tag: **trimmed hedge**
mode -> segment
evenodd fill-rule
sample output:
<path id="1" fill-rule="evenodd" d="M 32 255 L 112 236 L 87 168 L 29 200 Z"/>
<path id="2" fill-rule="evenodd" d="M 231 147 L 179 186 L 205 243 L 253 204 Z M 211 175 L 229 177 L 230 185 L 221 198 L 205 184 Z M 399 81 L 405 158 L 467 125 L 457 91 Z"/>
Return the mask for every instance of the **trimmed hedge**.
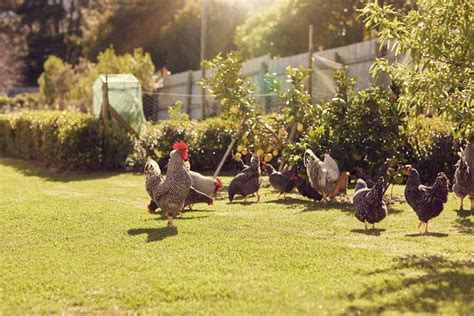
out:
<path id="1" fill-rule="evenodd" d="M 166 165 L 172 145 L 176 140 L 183 140 L 187 143 L 190 150 L 190 154 L 189 159 L 193 170 L 205 171 L 214 170 L 220 161 L 232 139 L 234 132 L 230 123 L 220 118 L 212 118 L 199 122 L 195 121 L 177 120 L 167 120 L 159 123 L 148 128 L 146 135 L 140 139 L 134 139 L 134 148 L 133 153 L 129 156 L 128 163 L 130 167 L 137 170 L 142 168 L 148 158 L 156 159 L 162 168 Z M 232 158 L 230 154 L 223 168 L 228 170 L 232 164 Z"/>
<path id="2" fill-rule="evenodd" d="M 29 111 L 8 115 L 0 115 L 0 154 L 24 159 L 37 161 L 49 166 L 67 170 L 85 170 L 114 169 L 123 167 L 132 145 L 130 138 L 127 133 L 115 126 L 102 124 L 92 116 L 80 113 L 52 111 Z"/>

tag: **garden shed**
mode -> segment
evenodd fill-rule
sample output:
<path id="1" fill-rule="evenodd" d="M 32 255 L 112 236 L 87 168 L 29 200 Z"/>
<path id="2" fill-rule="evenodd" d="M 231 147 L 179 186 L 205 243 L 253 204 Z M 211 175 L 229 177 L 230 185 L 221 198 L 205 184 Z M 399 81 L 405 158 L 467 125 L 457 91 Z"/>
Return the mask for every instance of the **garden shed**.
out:
<path id="1" fill-rule="evenodd" d="M 93 103 L 92 112 L 94 116 L 99 117 L 101 113 L 101 109 L 103 101 L 103 88 L 106 82 L 107 83 L 108 91 L 108 98 L 109 104 L 138 135 L 143 135 L 146 131 L 146 122 L 143 111 L 142 96 L 142 91 L 140 83 L 134 75 L 130 74 L 102 74 L 98 76 L 93 85 Z"/>

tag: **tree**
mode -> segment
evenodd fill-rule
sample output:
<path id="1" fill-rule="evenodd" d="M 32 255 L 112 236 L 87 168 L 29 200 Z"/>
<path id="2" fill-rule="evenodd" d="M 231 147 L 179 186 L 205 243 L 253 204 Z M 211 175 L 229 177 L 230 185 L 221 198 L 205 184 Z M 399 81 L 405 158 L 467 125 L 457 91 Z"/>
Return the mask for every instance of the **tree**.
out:
<path id="1" fill-rule="evenodd" d="M 10 0 L 10 1 L 17 5 L 12 5 L 16 12 L 21 18 L 22 30 L 26 35 L 28 53 L 25 59 L 27 70 L 25 76 L 32 85 L 43 71 L 43 64 L 49 55 L 56 55 L 71 63 L 77 62 L 80 54 L 81 20 L 82 16 L 81 9 L 89 4 L 89 0 L 71 0 L 67 2 L 60 0 L 25 0 L 19 5 Z"/>
<path id="2" fill-rule="evenodd" d="M 142 48 L 152 55 L 155 65 L 159 66 L 163 66 L 163 51 L 160 35 L 163 26 L 174 20 L 176 12 L 184 6 L 185 0 L 155 0 L 153 1 L 117 2 L 116 7 L 109 7 L 105 5 L 95 5 L 95 7 L 91 8 L 93 15 L 88 21 L 90 28 L 84 47 L 84 52 L 89 59 L 95 60 L 100 53 L 112 45 L 118 54 L 130 53 L 136 48 Z"/>
<path id="3" fill-rule="evenodd" d="M 201 14 L 200 1 L 189 1 L 186 6 L 177 13 L 175 19 L 164 27 L 162 31 L 160 50 L 168 68 L 174 72 L 184 71 L 190 69 L 199 69 L 200 57 L 200 38 L 201 32 L 200 28 L 201 18 Z M 217 2 L 207 2 L 208 32 L 206 58 L 211 58 L 221 52 L 226 53 L 236 48 L 233 39 L 237 26 L 244 22 L 248 9 L 237 2 Z"/>
<path id="4" fill-rule="evenodd" d="M 356 22 L 357 16 L 356 10 L 361 2 L 357 0 L 331 1 L 321 0 L 281 0 L 269 9 L 258 15 L 248 18 L 244 24 L 238 28 L 235 40 L 238 47 L 245 55 L 254 57 L 268 53 L 274 56 L 285 56 L 305 52 L 308 46 L 308 25 L 313 24 L 315 36 L 314 47 L 329 48 L 348 44 L 363 40 L 364 27 Z"/>
<path id="5" fill-rule="evenodd" d="M 400 54 L 409 54 L 411 60 L 410 64 L 395 63 L 390 65 L 386 59 L 378 59 L 372 68 L 374 72 L 386 71 L 400 88 L 401 93 L 399 101 L 407 110 L 421 109 L 426 112 L 433 111 L 448 118 L 453 122 L 456 136 L 463 136 L 471 130 L 474 118 L 473 91 L 473 68 L 474 52 L 472 48 L 473 2 L 462 0 L 417 0 L 418 9 L 404 14 L 398 13 L 389 5 L 380 6 L 377 2 L 368 4 L 362 11 L 366 27 L 377 30 L 380 42 L 386 42 Z"/>

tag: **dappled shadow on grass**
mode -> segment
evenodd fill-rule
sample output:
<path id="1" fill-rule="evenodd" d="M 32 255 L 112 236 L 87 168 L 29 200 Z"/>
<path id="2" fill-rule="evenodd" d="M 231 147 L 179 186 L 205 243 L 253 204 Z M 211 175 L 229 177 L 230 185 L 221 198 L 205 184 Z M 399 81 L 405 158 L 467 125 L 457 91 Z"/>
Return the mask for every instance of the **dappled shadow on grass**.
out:
<path id="1" fill-rule="evenodd" d="M 389 274 L 403 277 L 396 279 L 388 279 L 382 284 L 368 288 L 359 293 L 348 293 L 344 299 L 350 299 L 355 302 L 349 308 L 349 313 L 360 314 L 378 314 L 387 311 L 395 311 L 399 313 L 409 312 L 416 313 L 438 313 L 441 306 L 448 302 L 457 307 L 458 314 L 469 314 L 469 308 L 472 313 L 472 288 L 474 284 L 474 274 L 470 273 L 474 266 L 474 262 L 466 260 L 451 260 L 445 257 L 433 255 L 420 256 L 416 255 L 396 258 L 394 264 L 389 268 L 376 270 L 368 274 L 368 277 L 376 277 L 380 274 Z M 362 300 L 362 304 L 357 304 L 358 300 Z M 366 302 L 370 302 L 368 307 Z"/>
<path id="2" fill-rule="evenodd" d="M 440 238 L 447 237 L 450 235 L 446 233 L 433 232 L 429 232 L 426 234 L 423 232 L 419 232 L 417 233 L 406 234 L 405 236 L 410 237 L 435 237 Z"/>
<path id="3" fill-rule="evenodd" d="M 460 233 L 467 234 L 469 235 L 474 234 L 474 222 L 472 222 L 470 218 L 458 218 L 455 222 L 455 226 L 458 230 Z"/>
<path id="4" fill-rule="evenodd" d="M 132 236 L 140 235 L 143 234 L 147 234 L 147 238 L 146 242 L 150 242 L 159 241 L 165 239 L 165 238 L 174 236 L 178 234 L 178 229 L 174 226 L 172 227 L 150 228 L 142 228 L 132 229 L 128 230 L 128 234 Z"/>
<path id="5" fill-rule="evenodd" d="M 366 230 L 364 229 L 352 229 L 351 232 L 360 234 L 376 236 L 380 236 L 382 231 L 383 232 L 387 230 L 385 229 L 376 228 L 374 229 L 370 228 Z"/>
<path id="6" fill-rule="evenodd" d="M 0 164 L 8 166 L 14 168 L 18 172 L 28 177 L 38 177 L 43 178 L 49 181 L 56 182 L 63 182 L 78 181 L 99 179 L 103 179 L 115 176 L 123 172 L 91 172 L 87 171 L 83 172 L 78 172 L 62 171 L 55 169 L 49 169 L 42 166 L 38 164 L 33 162 L 16 159 L 4 158 L 0 158 Z"/>
<path id="7" fill-rule="evenodd" d="M 459 210 L 456 212 L 458 217 L 462 218 L 466 218 L 472 216 L 470 215 L 474 215 L 474 211 L 468 210 Z"/>

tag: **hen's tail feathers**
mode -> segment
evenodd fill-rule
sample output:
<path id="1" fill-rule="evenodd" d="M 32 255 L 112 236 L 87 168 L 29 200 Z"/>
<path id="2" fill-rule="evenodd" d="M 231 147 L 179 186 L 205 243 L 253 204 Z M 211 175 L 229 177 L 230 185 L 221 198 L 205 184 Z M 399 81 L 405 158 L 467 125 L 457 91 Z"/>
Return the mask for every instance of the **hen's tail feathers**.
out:
<path id="1" fill-rule="evenodd" d="M 358 179 L 355 187 L 355 192 L 356 192 L 362 189 L 367 188 L 367 185 L 365 181 L 361 179 Z"/>
<path id="2" fill-rule="evenodd" d="M 218 194 L 220 190 L 223 186 L 223 183 L 221 179 L 217 177 L 215 177 L 215 179 L 217 183 L 215 187 L 214 193 L 217 194 Z"/>

